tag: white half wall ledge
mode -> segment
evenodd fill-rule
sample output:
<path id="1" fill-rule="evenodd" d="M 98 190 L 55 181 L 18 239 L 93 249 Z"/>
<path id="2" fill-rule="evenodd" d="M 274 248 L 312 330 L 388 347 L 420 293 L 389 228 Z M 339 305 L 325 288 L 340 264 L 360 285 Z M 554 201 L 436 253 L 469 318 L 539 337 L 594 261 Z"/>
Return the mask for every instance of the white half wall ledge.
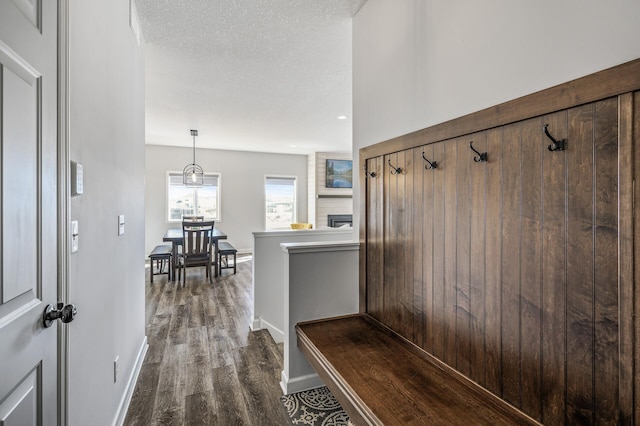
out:
<path id="1" fill-rule="evenodd" d="M 281 387 L 286 394 L 317 387 L 316 374 L 297 346 L 296 324 L 300 322 L 357 313 L 359 309 L 359 285 L 358 281 L 359 265 L 359 241 L 325 241 L 318 242 L 284 243 L 280 245 L 284 253 L 284 302 L 285 312 L 284 369 L 282 375 Z"/>
<path id="2" fill-rule="evenodd" d="M 359 243 L 351 241 L 343 242 L 345 241 L 336 241 L 334 242 L 317 242 L 295 243 L 282 243 L 281 246 L 284 252 L 291 254 L 312 253 L 345 251 L 359 250 Z"/>
<path id="3" fill-rule="evenodd" d="M 272 230 L 264 231 L 257 231 L 253 232 L 254 238 L 274 237 L 276 236 L 283 237 L 301 235 L 311 235 L 334 234 L 343 234 L 348 232 L 353 234 L 353 228 L 328 228 L 310 229 L 300 229 L 296 230 L 292 229 Z"/>

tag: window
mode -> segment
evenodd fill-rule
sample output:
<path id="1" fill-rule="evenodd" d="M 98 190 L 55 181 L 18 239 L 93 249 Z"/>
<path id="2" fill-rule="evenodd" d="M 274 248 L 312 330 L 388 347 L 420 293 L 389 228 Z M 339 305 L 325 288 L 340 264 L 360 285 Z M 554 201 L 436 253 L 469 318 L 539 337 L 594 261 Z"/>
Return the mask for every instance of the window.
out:
<path id="1" fill-rule="evenodd" d="M 220 174 L 205 173 L 204 178 L 204 183 L 202 187 L 186 187 L 183 183 L 183 174 L 175 171 L 168 174 L 167 194 L 168 206 L 168 221 L 172 222 L 177 221 L 181 221 L 183 216 L 203 216 L 207 219 L 216 220 L 220 220 Z"/>
<path id="2" fill-rule="evenodd" d="M 265 229 L 280 229 L 289 228 L 291 223 L 296 222 L 297 215 L 296 192 L 296 177 L 265 176 L 266 222 Z"/>

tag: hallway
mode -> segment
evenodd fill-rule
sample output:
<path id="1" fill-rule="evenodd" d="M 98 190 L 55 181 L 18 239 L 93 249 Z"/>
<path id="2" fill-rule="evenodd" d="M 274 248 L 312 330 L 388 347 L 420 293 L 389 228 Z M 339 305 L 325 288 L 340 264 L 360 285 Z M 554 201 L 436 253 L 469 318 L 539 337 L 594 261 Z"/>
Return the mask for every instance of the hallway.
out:
<path id="1" fill-rule="evenodd" d="M 249 327 L 252 316 L 252 259 L 247 255 L 238 258 L 238 270 L 236 276 L 226 270 L 223 276 L 214 278 L 214 285 L 209 284 L 204 274 L 204 268 L 191 268 L 187 270 L 187 284 L 184 289 L 176 283 L 167 282 L 164 276 L 155 279 L 152 285 L 146 280 L 146 331 L 149 347 L 124 424 L 128 426 L 139 425 L 288 425 L 288 419 L 278 397 L 282 394 L 279 383 L 283 359 L 283 345 L 276 345 L 267 331 L 250 332 Z"/>

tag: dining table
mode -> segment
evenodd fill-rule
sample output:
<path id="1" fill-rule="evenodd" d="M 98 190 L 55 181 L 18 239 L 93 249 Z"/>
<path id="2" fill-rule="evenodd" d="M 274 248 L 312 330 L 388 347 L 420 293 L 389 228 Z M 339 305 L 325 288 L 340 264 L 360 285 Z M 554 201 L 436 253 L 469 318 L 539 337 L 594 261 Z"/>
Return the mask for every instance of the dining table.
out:
<path id="1" fill-rule="evenodd" d="M 167 230 L 163 237 L 163 242 L 172 242 L 172 266 L 171 271 L 172 275 L 171 278 L 174 282 L 176 279 L 176 270 L 178 251 L 178 247 L 183 244 L 183 232 L 182 228 L 173 228 L 168 230 Z M 212 231 L 211 238 L 214 245 L 214 276 L 217 277 L 220 272 L 220 266 L 218 260 L 218 244 L 219 240 L 227 239 L 227 235 L 225 233 L 214 227 Z"/>

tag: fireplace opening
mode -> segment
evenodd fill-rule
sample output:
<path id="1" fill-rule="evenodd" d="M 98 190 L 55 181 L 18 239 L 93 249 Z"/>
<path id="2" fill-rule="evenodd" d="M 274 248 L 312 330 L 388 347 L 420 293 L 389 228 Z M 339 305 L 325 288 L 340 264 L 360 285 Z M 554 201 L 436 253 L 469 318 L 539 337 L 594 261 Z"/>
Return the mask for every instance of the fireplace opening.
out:
<path id="1" fill-rule="evenodd" d="M 346 225 L 353 226 L 352 223 L 352 215 L 350 214 L 345 214 L 341 215 L 328 215 L 328 223 L 329 227 L 337 228 Z"/>

